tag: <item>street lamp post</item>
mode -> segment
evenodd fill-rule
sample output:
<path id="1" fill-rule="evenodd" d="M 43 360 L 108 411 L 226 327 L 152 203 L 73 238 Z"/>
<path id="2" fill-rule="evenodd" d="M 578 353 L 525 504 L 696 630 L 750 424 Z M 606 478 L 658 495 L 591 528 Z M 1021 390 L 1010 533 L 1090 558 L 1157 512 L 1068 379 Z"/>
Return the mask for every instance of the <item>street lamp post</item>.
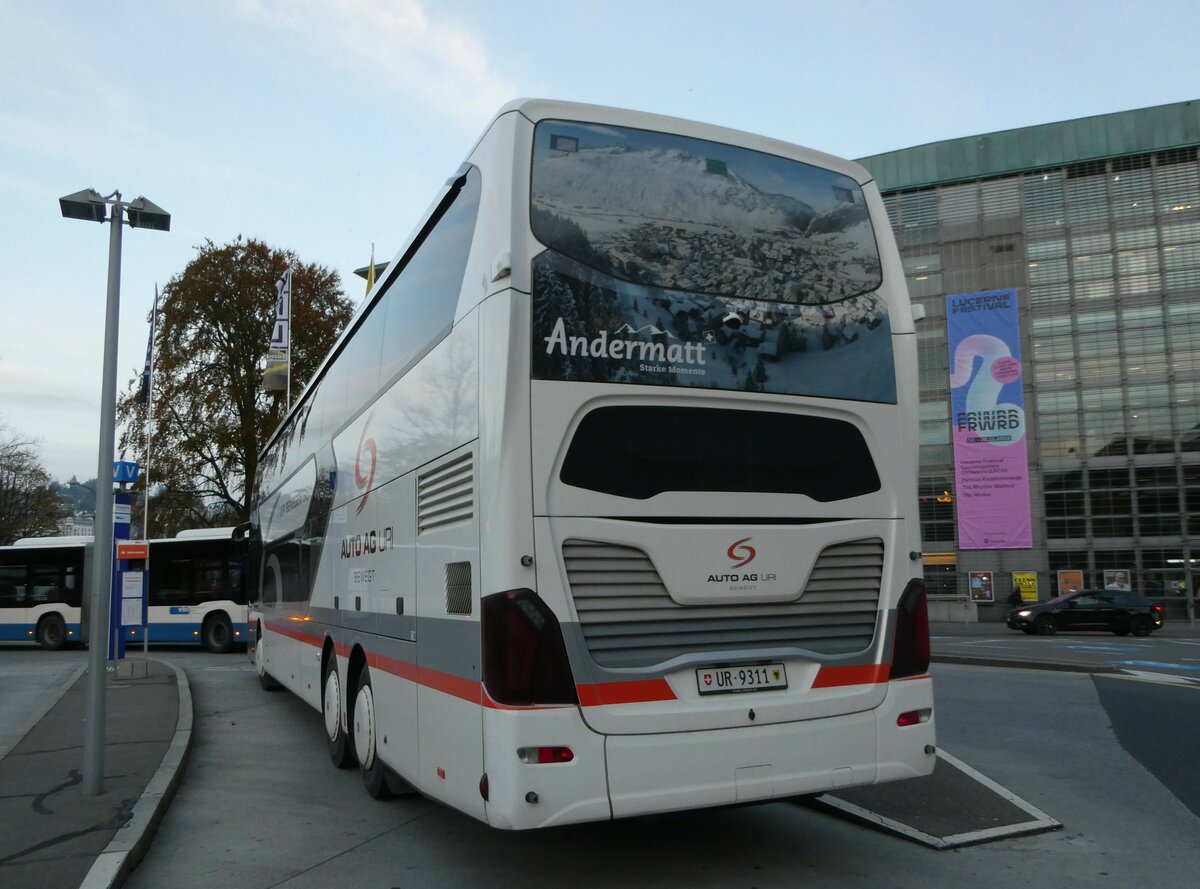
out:
<path id="1" fill-rule="evenodd" d="M 111 208 L 104 357 L 97 473 L 97 493 L 94 538 L 96 555 L 91 586 L 91 615 L 89 657 L 89 677 L 84 739 L 83 794 L 95 797 L 103 792 L 105 725 L 106 652 L 108 643 L 113 547 L 113 473 L 120 276 L 122 230 L 126 216 L 130 227 L 169 231 L 170 215 L 143 197 L 124 203 L 118 191 L 103 197 L 92 188 L 59 199 L 63 217 L 103 223 Z"/>

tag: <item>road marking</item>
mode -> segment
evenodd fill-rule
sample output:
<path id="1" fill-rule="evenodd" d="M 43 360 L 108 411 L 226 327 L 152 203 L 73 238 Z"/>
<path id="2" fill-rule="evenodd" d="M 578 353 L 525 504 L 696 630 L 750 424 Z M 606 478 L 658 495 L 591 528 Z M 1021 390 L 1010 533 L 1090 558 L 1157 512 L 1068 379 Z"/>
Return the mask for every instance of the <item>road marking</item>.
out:
<path id="1" fill-rule="evenodd" d="M 1125 661 L 1114 661 L 1115 666 L 1125 666 L 1155 668 L 1176 669 L 1200 672 L 1200 665 L 1195 666 L 1170 662 L 1129 660 Z"/>
<path id="2" fill-rule="evenodd" d="M 1086 651 L 1117 652 L 1134 652 L 1142 650 L 1136 647 L 1120 647 L 1100 645 L 1066 645 L 1065 648 L 1073 650 Z"/>
<path id="3" fill-rule="evenodd" d="M 1138 681 L 1196 688 L 1200 690 L 1200 681 L 1190 677 L 1136 670 L 1126 669 L 1123 674 L 1114 674 L 1105 678 L 1110 678 L 1131 681 Z"/>

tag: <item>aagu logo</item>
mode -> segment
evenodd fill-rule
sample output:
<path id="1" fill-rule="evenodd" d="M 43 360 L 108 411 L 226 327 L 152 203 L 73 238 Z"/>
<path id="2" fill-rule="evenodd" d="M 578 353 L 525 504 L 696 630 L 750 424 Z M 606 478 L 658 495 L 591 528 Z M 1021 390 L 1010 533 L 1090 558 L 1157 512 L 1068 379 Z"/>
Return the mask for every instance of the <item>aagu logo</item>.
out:
<path id="1" fill-rule="evenodd" d="M 360 514 L 368 499 L 376 468 L 377 456 L 377 448 L 374 439 L 367 437 L 367 431 L 373 416 L 373 412 L 364 424 L 358 445 L 355 461 L 355 478 L 356 486 L 365 492 L 358 503 L 355 514 Z M 364 474 L 363 461 L 364 452 L 369 452 L 369 467 Z"/>
<path id="2" fill-rule="evenodd" d="M 757 571 L 750 573 L 712 573 L 708 575 L 707 583 L 731 584 L 727 588 L 732 591 L 750 591 L 758 589 L 758 584 L 762 582 L 774 583 L 778 576 L 774 573 L 761 573 Z M 743 568 L 757 557 L 757 549 L 750 545 L 751 536 L 734 541 L 727 549 L 726 554 L 732 564 L 729 569 Z"/>
<path id="3" fill-rule="evenodd" d="M 734 542 L 728 547 L 727 554 L 729 558 L 733 563 L 732 568 L 739 568 L 747 564 L 753 560 L 757 553 L 756 549 L 747 543 L 753 538 L 747 537 Z"/>

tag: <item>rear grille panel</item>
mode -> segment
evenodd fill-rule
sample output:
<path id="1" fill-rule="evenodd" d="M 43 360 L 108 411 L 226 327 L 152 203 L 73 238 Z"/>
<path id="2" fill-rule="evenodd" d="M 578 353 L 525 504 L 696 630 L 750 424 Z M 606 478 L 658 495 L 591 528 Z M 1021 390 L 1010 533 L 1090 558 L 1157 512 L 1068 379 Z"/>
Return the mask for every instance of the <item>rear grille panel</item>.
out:
<path id="1" fill-rule="evenodd" d="M 871 538 L 829 545 L 821 551 L 801 596 L 788 603 L 766 604 L 681 606 L 672 600 L 648 555 L 635 547 L 575 539 L 564 541 L 563 554 L 571 592 L 590 655 L 598 666 L 613 669 L 649 667 L 686 654 L 710 651 L 793 647 L 828 656 L 862 652 L 874 641 L 885 551 L 882 539 Z"/>

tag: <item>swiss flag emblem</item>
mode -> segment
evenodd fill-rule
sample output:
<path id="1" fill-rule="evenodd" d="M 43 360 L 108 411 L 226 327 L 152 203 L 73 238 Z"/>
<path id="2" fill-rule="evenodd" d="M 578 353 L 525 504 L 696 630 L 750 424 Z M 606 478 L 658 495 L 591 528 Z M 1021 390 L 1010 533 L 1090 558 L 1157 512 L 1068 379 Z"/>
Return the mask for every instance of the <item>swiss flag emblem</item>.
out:
<path id="1" fill-rule="evenodd" d="M 711 686 L 713 680 L 711 672 L 704 674 L 704 682 L 706 686 Z"/>

